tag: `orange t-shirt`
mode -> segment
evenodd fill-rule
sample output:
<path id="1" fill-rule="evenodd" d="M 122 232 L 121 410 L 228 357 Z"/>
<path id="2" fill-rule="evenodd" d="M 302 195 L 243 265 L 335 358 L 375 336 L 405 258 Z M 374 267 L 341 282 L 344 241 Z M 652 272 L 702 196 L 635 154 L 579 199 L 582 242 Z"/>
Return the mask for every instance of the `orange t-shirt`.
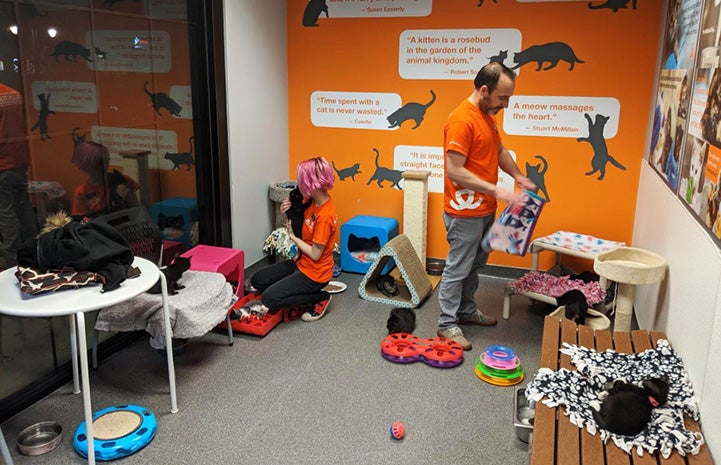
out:
<path id="1" fill-rule="evenodd" d="M 0 83 L 0 171 L 4 171 L 14 169 L 26 168 L 29 164 L 29 149 L 27 137 L 27 129 L 25 124 L 24 113 L 23 100 L 20 94 L 15 90 Z"/>
<path id="2" fill-rule="evenodd" d="M 469 171 L 485 181 L 496 184 L 498 180 L 498 156 L 501 138 L 497 128 L 495 117 L 486 114 L 467 100 L 463 100 L 458 107 L 451 112 L 444 128 L 444 154 L 449 150 L 465 156 L 466 160 L 464 165 Z M 483 194 L 457 185 L 446 176 L 444 166 L 444 211 L 451 216 L 469 218 L 485 216 L 496 211 L 496 199 L 493 195 Z"/>
<path id="3" fill-rule="evenodd" d="M 108 195 L 105 185 L 97 186 L 87 182 L 80 185 L 75 189 L 72 207 L 72 216 L 90 215 L 102 212 L 106 212 L 108 208 Z M 130 191 L 127 195 L 136 195 L 133 193 L 139 189 L 139 185 L 135 180 L 124 174 L 122 175 L 125 179 L 125 184 Z"/>
<path id="4" fill-rule="evenodd" d="M 311 244 L 316 243 L 324 246 L 321 256 L 317 261 L 314 261 L 304 253 L 297 262 L 298 269 L 313 281 L 321 283 L 330 281 L 333 276 L 334 261 L 333 254 L 337 229 L 337 215 L 333 200 L 329 198 L 323 205 L 317 206 L 313 203 L 304 211 L 304 221 L 302 231 L 302 237 L 305 242 Z"/>

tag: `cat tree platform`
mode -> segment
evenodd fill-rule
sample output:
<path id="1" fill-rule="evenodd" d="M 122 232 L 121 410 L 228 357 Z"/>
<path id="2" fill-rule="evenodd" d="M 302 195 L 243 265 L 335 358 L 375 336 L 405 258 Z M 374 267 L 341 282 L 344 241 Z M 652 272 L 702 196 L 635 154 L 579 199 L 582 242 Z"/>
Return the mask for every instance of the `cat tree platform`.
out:
<path id="1" fill-rule="evenodd" d="M 659 255 L 643 249 L 630 247 L 620 247 L 613 250 L 599 254 L 594 261 L 594 271 L 601 276 L 617 283 L 616 306 L 616 313 L 614 325 L 614 331 L 630 331 L 633 308 L 633 303 L 636 285 L 642 285 L 659 283 L 665 278 L 667 263 L 665 259 Z"/>

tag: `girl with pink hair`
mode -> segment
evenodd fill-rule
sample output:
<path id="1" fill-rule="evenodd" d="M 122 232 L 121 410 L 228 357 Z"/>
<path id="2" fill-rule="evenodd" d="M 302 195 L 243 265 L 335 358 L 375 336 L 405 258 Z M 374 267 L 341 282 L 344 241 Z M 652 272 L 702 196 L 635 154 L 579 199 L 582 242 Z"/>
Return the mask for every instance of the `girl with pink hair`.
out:
<path id="1" fill-rule="evenodd" d="M 271 313 L 287 307 L 304 306 L 307 310 L 301 317 L 303 321 L 315 321 L 323 317 L 331 300 L 330 294 L 322 290 L 326 286 L 333 276 L 334 263 L 333 254 L 337 229 L 337 215 L 333 200 L 328 192 L 334 186 L 335 174 L 331 166 L 325 158 L 317 157 L 302 161 L 297 167 L 297 181 L 298 187 L 305 200 L 313 200 L 305 210 L 301 238 L 294 234 L 291 219 L 286 224 L 289 236 L 300 252 L 295 260 L 288 260 L 271 265 L 256 272 L 251 278 L 251 285 L 262 293 L 262 303 Z M 290 200 L 286 198 L 281 205 L 281 212 L 286 213 L 290 207 Z"/>
<path id="2" fill-rule="evenodd" d="M 117 171 L 108 172 L 110 158 L 108 149 L 101 144 L 91 141 L 86 141 L 78 144 L 73 152 L 72 163 L 90 176 L 87 181 L 76 188 L 74 194 L 71 215 L 77 218 L 85 216 L 91 217 L 127 208 L 138 206 L 139 202 L 136 193 L 140 185 L 134 180 L 126 175 Z"/>

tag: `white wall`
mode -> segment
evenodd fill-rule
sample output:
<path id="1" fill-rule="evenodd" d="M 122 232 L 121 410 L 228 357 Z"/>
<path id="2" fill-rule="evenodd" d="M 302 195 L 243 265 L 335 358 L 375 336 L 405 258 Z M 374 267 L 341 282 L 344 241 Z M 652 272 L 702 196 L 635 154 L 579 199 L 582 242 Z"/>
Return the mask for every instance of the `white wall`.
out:
<path id="1" fill-rule="evenodd" d="M 699 400 L 703 433 L 713 457 L 721 457 L 721 414 L 718 407 L 718 400 L 721 396 L 721 291 L 721 254 L 713 241 L 650 166 L 644 161 L 641 170 L 632 245 L 658 253 L 666 259 L 669 265 L 666 280 L 660 285 L 639 286 L 636 291 L 635 310 L 641 328 L 665 331 L 671 343 L 684 361 Z"/>
<path id="2" fill-rule="evenodd" d="M 231 195 L 231 219 L 233 248 L 244 249 L 246 267 L 263 258 L 262 245 L 273 226 L 273 208 L 268 196 L 268 185 L 288 179 L 288 112 L 286 42 L 286 1 L 224 0 L 224 19 L 228 122 L 228 137 Z"/>

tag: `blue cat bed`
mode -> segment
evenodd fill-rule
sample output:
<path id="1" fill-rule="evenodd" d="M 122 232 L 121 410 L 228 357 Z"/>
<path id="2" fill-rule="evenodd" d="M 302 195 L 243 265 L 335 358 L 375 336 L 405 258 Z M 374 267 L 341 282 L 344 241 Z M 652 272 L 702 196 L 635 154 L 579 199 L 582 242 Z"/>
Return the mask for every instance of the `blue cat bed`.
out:
<path id="1" fill-rule="evenodd" d="M 376 259 L 370 266 L 359 286 L 359 296 L 366 300 L 383 303 L 397 307 L 416 308 L 433 290 L 432 284 L 409 238 L 405 235 L 401 234 L 392 239 L 382 247 Z M 398 294 L 394 296 L 386 296 L 377 289 L 376 282 L 380 276 L 386 274 L 383 270 L 393 260 L 398 268 L 401 279 L 398 283 Z"/>
<path id="2" fill-rule="evenodd" d="M 372 216 L 358 215 L 341 225 L 341 244 L 340 263 L 343 271 L 358 273 L 366 273 L 382 247 L 390 240 L 398 235 L 399 229 L 399 222 L 394 218 L 388 218 Z M 384 274 L 389 272 L 393 267 L 393 262 L 388 262 L 384 269 Z M 366 261 L 360 261 L 363 257 Z"/>

